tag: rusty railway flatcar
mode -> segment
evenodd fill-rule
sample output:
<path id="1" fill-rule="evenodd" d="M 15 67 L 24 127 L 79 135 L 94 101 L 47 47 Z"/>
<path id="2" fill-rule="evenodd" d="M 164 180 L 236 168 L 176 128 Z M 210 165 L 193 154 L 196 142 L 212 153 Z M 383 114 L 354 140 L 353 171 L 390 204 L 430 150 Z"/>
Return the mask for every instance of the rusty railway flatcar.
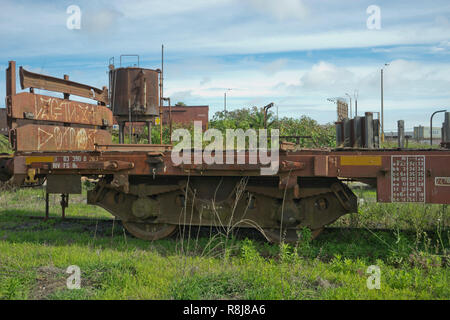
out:
<path id="1" fill-rule="evenodd" d="M 376 187 L 378 202 L 450 203 L 450 150 L 445 148 L 421 150 L 405 149 L 387 149 L 358 147 L 327 149 L 303 149 L 294 151 L 282 143 L 279 152 L 277 173 L 272 175 L 261 175 L 262 165 L 253 160 L 254 154 L 250 150 L 240 153 L 244 163 L 236 161 L 232 163 L 175 163 L 172 158 L 172 145 L 158 144 L 112 144 L 109 130 L 113 123 L 113 114 L 108 105 L 108 97 L 119 96 L 108 92 L 107 88 L 99 89 L 62 79 L 33 74 L 21 68 L 20 73 L 22 89 L 29 88 L 30 92 L 15 93 L 15 62 L 10 62 L 7 72 L 7 95 L 6 102 L 10 141 L 15 151 L 13 156 L 0 157 L 0 176 L 3 180 L 12 179 L 19 185 L 34 184 L 45 179 L 47 192 L 65 195 L 81 192 L 81 176 L 96 178 L 95 187 L 88 192 L 87 200 L 89 204 L 101 206 L 120 219 L 127 230 L 138 238 L 156 240 L 169 236 L 181 225 L 240 227 L 258 228 L 271 242 L 296 240 L 296 230 L 307 226 L 315 237 L 328 225 L 343 215 L 357 211 L 357 197 L 347 185 L 346 180 L 359 181 Z M 126 111 L 138 110 L 146 121 L 159 114 L 155 101 L 164 100 L 156 88 L 161 86 L 153 72 L 151 78 L 146 78 L 146 73 L 133 69 L 134 79 L 129 79 L 127 93 L 121 96 L 121 100 L 129 102 L 128 109 L 117 106 L 124 120 Z M 34 94 L 34 87 L 64 93 L 64 99 Z M 77 95 L 97 100 L 97 105 L 70 100 L 70 95 Z M 196 149 L 190 155 L 194 160 L 202 150 Z M 151 97 L 146 89 L 147 85 L 152 88 Z"/>

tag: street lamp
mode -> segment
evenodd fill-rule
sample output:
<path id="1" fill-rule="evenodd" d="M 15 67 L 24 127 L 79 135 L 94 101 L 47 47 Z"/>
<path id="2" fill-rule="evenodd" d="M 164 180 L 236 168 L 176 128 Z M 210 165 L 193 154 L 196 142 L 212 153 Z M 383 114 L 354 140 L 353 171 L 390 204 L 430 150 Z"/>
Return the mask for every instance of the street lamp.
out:
<path id="1" fill-rule="evenodd" d="M 430 120 L 430 146 L 432 146 L 432 142 L 433 128 L 432 123 L 434 115 L 438 113 L 446 112 L 448 110 L 438 110 L 440 111 L 436 111 L 431 115 Z"/>
<path id="2" fill-rule="evenodd" d="M 352 100 L 351 96 L 347 93 L 344 94 L 347 95 L 349 97 L 350 105 L 350 120 L 352 117 Z"/>
<path id="3" fill-rule="evenodd" d="M 230 91 L 233 89 L 229 88 L 228 87 L 227 91 L 225 91 L 224 94 L 224 112 L 226 112 L 226 92 L 228 91 Z"/>
<path id="4" fill-rule="evenodd" d="M 383 77 L 384 67 L 390 66 L 389 65 L 389 63 L 385 63 L 384 65 L 385 66 L 381 68 L 381 134 L 381 142 L 384 142 L 384 102 L 383 81 Z"/>

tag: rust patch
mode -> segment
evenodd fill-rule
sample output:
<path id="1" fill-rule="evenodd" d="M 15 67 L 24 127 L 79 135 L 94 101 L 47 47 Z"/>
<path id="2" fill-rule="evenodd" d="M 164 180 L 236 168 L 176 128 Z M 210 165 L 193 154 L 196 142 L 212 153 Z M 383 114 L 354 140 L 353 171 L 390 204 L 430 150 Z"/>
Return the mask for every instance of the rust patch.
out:
<path id="1" fill-rule="evenodd" d="M 112 126 L 113 122 L 112 112 L 106 107 L 92 104 L 46 96 L 23 92 L 12 97 L 11 117 L 15 119 L 30 119 L 34 120 L 47 121 L 71 123 L 99 126 Z"/>

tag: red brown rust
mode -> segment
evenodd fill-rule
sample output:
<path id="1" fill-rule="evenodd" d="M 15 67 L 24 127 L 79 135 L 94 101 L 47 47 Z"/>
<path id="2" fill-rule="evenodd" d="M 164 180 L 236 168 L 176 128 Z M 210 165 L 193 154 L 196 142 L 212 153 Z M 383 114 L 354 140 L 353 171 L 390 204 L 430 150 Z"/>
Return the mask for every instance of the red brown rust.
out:
<path id="1" fill-rule="evenodd" d="M 113 117 L 111 112 L 107 107 L 52 97 L 24 92 L 12 96 L 12 107 L 8 109 L 8 116 L 15 119 L 29 119 L 56 122 L 97 126 L 111 126 L 113 123 Z"/>

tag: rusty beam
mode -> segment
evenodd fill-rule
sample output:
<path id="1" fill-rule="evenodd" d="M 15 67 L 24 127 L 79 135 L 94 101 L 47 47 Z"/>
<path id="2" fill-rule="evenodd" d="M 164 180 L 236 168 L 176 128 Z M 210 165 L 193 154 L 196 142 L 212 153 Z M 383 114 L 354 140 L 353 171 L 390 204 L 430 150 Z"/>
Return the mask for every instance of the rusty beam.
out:
<path id="1" fill-rule="evenodd" d="M 111 135 L 108 131 L 104 130 L 58 126 L 42 125 L 38 125 L 30 124 L 14 129 L 12 140 L 15 151 L 93 151 L 95 148 L 95 144 L 111 144 Z"/>
<path id="2" fill-rule="evenodd" d="M 20 76 L 20 81 L 22 89 L 29 88 L 36 88 L 51 91 L 60 92 L 66 95 L 74 95 L 92 99 L 106 105 L 108 102 L 108 92 L 105 86 L 101 89 L 87 85 L 63 79 L 31 72 L 26 70 L 21 66 L 19 70 Z"/>
<path id="3" fill-rule="evenodd" d="M 70 156 L 68 161 L 64 161 L 68 159 L 60 156 L 59 160 L 54 160 L 54 162 L 48 162 L 48 159 L 44 159 L 43 158 L 44 162 L 33 162 L 29 164 L 30 169 L 31 168 L 49 170 L 56 171 L 60 170 L 67 171 L 67 169 L 71 170 L 76 169 L 78 173 L 83 173 L 83 171 L 88 171 L 97 170 L 100 172 L 113 172 L 134 169 L 134 163 L 130 162 L 117 160 L 109 161 L 70 162 Z M 76 192 L 74 192 L 67 192 L 72 194 Z M 49 192 L 52 193 L 59 193 L 57 192 Z"/>
<path id="4" fill-rule="evenodd" d="M 296 180 L 301 189 L 303 178 L 314 177 L 350 179 L 377 185 L 377 201 L 382 202 L 405 202 L 450 204 L 450 173 L 448 165 L 450 157 L 450 150 L 408 150 L 338 151 L 304 150 L 285 154 L 280 153 L 280 169 L 277 175 L 283 183 L 295 186 Z M 91 174 L 95 175 L 115 173 L 120 171 L 129 175 L 139 175 L 159 177 L 192 175 L 193 176 L 260 176 L 260 165 L 250 165 L 250 154 L 245 154 L 246 164 L 220 164 L 176 165 L 172 162 L 170 151 L 154 155 L 161 159 L 154 161 L 151 152 L 131 149 L 127 152 L 118 152 L 114 150 L 89 152 L 35 152 L 15 155 L 13 168 L 15 176 L 26 177 L 28 170 L 35 168 L 40 175 L 51 174 Z"/>
<path id="5" fill-rule="evenodd" d="M 9 65 L 6 71 L 6 96 L 12 96 L 16 94 L 16 65 L 15 61 L 9 61 Z"/>
<path id="6" fill-rule="evenodd" d="M 148 144 L 117 144 L 105 145 L 97 144 L 95 150 L 98 151 L 105 151 L 128 152 L 132 151 L 145 152 L 160 152 L 158 153 L 169 151 L 172 149 L 172 145 Z"/>
<path id="7" fill-rule="evenodd" d="M 23 92 L 11 97 L 12 101 L 11 107 L 8 107 L 8 117 L 15 119 L 30 119 L 44 121 L 58 122 L 76 124 L 80 124 L 96 126 L 112 126 L 113 122 L 113 116 L 111 110 L 107 107 L 47 96 L 34 94 L 26 92 Z"/>

